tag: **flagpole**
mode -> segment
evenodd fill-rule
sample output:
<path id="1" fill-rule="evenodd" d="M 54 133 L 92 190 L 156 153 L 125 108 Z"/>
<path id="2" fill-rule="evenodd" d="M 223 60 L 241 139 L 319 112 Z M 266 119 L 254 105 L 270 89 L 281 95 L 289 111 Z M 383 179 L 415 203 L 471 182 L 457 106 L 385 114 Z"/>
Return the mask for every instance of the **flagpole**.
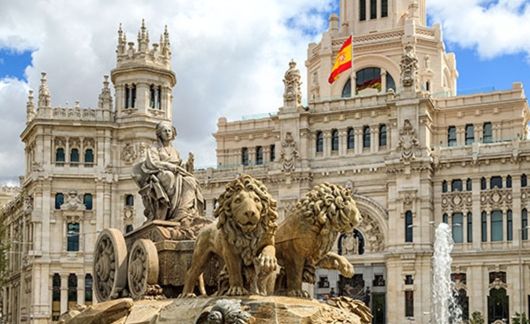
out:
<path id="1" fill-rule="evenodd" d="M 350 33 L 351 41 L 351 74 L 350 78 L 351 82 L 351 97 L 354 97 L 356 94 L 356 75 L 354 67 L 354 48 L 353 37 L 353 33 Z"/>

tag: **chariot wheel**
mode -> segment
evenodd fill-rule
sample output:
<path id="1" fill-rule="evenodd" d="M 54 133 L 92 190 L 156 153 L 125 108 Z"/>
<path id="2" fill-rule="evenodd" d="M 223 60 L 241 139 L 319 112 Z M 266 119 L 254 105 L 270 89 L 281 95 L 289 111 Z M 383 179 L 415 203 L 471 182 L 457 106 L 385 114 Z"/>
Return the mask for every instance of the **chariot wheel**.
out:
<path id="1" fill-rule="evenodd" d="M 94 282 L 96 298 L 100 302 L 107 301 L 111 299 L 118 298 L 122 290 L 126 287 L 127 281 L 127 249 L 123 235 L 119 230 L 111 228 L 103 230 L 97 239 L 94 254 Z"/>
<path id="2" fill-rule="evenodd" d="M 158 284 L 159 270 L 159 262 L 157 250 L 154 243 L 150 240 L 146 239 L 138 239 L 133 245 L 129 254 L 129 265 L 127 275 L 129 291 L 133 299 L 140 299 L 150 292 L 150 286 L 156 285 Z"/>

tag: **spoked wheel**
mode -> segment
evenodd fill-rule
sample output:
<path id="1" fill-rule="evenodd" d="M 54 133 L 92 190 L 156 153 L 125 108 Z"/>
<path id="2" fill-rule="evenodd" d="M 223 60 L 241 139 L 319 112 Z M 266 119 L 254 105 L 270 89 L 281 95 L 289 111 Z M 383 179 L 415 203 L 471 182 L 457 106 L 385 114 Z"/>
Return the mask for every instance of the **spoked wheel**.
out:
<path id="1" fill-rule="evenodd" d="M 158 284 L 159 268 L 159 263 L 157 250 L 153 242 L 147 239 L 139 239 L 132 246 L 129 256 L 129 268 L 127 274 L 130 294 L 135 299 L 140 299 L 149 294 L 157 294 L 160 289 L 157 285 Z"/>
<path id="2" fill-rule="evenodd" d="M 96 299 L 100 302 L 107 301 L 119 297 L 122 290 L 126 287 L 127 281 L 127 249 L 123 235 L 118 229 L 104 229 L 97 239 L 94 254 L 94 270 L 93 268 Z"/>

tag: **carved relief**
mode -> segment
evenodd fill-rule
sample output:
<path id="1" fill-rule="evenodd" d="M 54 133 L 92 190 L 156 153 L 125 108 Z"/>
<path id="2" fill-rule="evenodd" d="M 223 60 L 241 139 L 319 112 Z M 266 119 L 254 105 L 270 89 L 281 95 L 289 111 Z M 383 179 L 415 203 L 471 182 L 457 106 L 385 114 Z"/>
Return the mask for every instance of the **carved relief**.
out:
<path id="1" fill-rule="evenodd" d="M 459 211 L 468 211 L 472 209 L 472 192 L 452 192 L 450 193 L 443 193 L 441 203 L 442 211 L 446 212 Z"/>
<path id="2" fill-rule="evenodd" d="M 280 161 L 282 164 L 282 172 L 290 172 L 294 171 L 296 166 L 295 164 L 298 157 L 298 152 L 296 148 L 296 144 L 292 135 L 291 132 L 287 132 L 284 140 L 282 143 L 282 149 L 280 157 Z"/>
<path id="3" fill-rule="evenodd" d="M 88 148 L 94 148 L 95 146 L 95 140 L 92 138 L 84 138 L 83 143 L 83 147 Z"/>
<path id="4" fill-rule="evenodd" d="M 400 137 L 399 142 L 397 147 L 397 151 L 401 153 L 401 160 L 407 162 L 415 158 L 420 146 L 414 129 L 412 125 L 408 119 L 405 119 L 403 128 L 400 131 Z"/>
<path id="5" fill-rule="evenodd" d="M 133 145 L 129 143 L 126 143 L 122 150 L 121 155 L 121 159 L 128 164 L 131 164 L 137 159 L 138 155 Z"/>
<path id="6" fill-rule="evenodd" d="M 70 148 L 79 148 L 80 146 L 80 139 L 77 137 L 71 137 L 73 138 L 69 138 L 69 144 Z"/>
<path id="7" fill-rule="evenodd" d="M 70 191 L 66 199 L 65 203 L 61 206 L 61 210 L 67 210 L 71 211 L 78 210 L 84 210 L 86 209 L 84 204 L 82 200 L 76 191 Z"/>
<path id="8" fill-rule="evenodd" d="M 54 142 L 55 147 L 65 147 L 66 145 L 66 139 L 63 137 L 55 137 Z"/>
<path id="9" fill-rule="evenodd" d="M 384 237 L 380 227 L 377 221 L 368 215 L 363 214 L 363 220 L 357 229 L 364 234 L 365 242 L 365 252 L 380 252 L 384 250 L 385 246 L 384 241 Z"/>
<path id="10" fill-rule="evenodd" d="M 480 192 L 480 197 L 481 207 L 488 207 L 492 209 L 496 209 L 505 207 L 510 209 L 512 206 L 512 202 L 513 198 L 511 189 L 503 189 L 496 188 Z"/>
<path id="11" fill-rule="evenodd" d="M 403 53 L 400 65 L 401 71 L 401 78 L 402 86 L 405 88 L 417 87 L 418 60 L 415 51 L 413 44 L 407 44 L 404 49 L 404 53 Z"/>

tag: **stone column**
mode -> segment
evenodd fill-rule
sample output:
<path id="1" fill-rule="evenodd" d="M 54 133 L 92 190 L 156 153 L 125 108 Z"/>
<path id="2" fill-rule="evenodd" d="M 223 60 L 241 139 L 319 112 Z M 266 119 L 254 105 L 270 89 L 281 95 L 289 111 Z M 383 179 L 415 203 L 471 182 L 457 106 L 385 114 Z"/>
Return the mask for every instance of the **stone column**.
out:
<path id="1" fill-rule="evenodd" d="M 480 177 L 472 177 L 472 208 L 473 230 L 473 242 L 472 244 L 474 249 L 479 249 L 481 245 L 481 230 L 482 226 L 481 217 L 480 194 L 481 189 L 480 188 Z"/>
<path id="2" fill-rule="evenodd" d="M 457 126 L 456 133 L 457 131 L 457 146 L 461 146 L 465 145 L 465 126 Z"/>
<path id="3" fill-rule="evenodd" d="M 374 125 L 376 126 L 370 126 L 370 151 L 372 153 L 374 153 L 378 151 L 379 141 L 379 129 L 378 125 Z"/>
<path id="4" fill-rule="evenodd" d="M 323 131 L 323 147 L 324 155 L 325 157 L 329 157 L 331 154 L 331 133 L 328 129 L 327 131 Z"/>
<path id="5" fill-rule="evenodd" d="M 521 211 L 522 213 L 521 202 L 521 177 L 518 175 L 512 175 L 512 206 L 513 206 L 512 210 L 513 232 L 513 241 L 512 243 L 514 248 L 520 248 L 522 239 L 522 218 Z"/>
<path id="6" fill-rule="evenodd" d="M 386 88 L 387 86 L 386 81 L 386 77 L 387 73 L 386 70 L 382 69 L 380 74 L 381 78 L 381 93 L 386 93 Z M 380 13 L 380 11 L 377 12 Z"/>
<path id="7" fill-rule="evenodd" d="M 486 239 L 487 242 L 491 242 L 491 215 L 492 211 L 491 208 L 487 207 L 489 208 L 486 208 L 487 217 L 486 215 L 487 220 L 487 224 Z"/>
<path id="8" fill-rule="evenodd" d="M 363 126 L 362 126 L 354 129 L 355 135 L 355 146 L 354 150 L 355 154 L 361 154 L 363 151 Z"/>
<path id="9" fill-rule="evenodd" d="M 61 314 L 67 311 L 68 309 L 68 274 L 62 273 L 61 276 L 61 289 L 60 294 L 61 298 L 60 305 L 60 310 Z"/>
<path id="10" fill-rule="evenodd" d="M 342 156 L 346 155 L 347 151 L 347 129 L 340 129 L 339 132 L 339 155 Z"/>
<path id="11" fill-rule="evenodd" d="M 474 127 L 474 132 L 475 136 L 474 141 L 480 143 L 484 142 L 483 141 L 483 125 L 481 124 L 475 124 Z"/>
<path id="12" fill-rule="evenodd" d="M 81 305 L 84 305 L 85 303 L 85 278 L 82 274 L 78 274 L 77 277 L 77 286 L 78 284 L 77 291 L 77 303 Z"/>

